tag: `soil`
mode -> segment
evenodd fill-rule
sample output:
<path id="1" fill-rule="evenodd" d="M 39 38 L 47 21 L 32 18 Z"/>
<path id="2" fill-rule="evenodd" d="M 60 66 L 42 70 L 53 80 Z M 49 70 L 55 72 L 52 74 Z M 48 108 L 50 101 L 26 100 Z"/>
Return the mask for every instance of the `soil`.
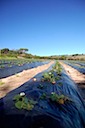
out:
<path id="1" fill-rule="evenodd" d="M 54 62 L 55 61 L 51 61 L 50 63 L 40 66 L 38 66 L 38 67 L 26 70 L 21 71 L 23 72 L 18 73 L 15 75 L 10 76 L 2 79 L 0 79 L 1 82 L 3 82 L 3 85 L 0 85 L 0 98 L 4 97 L 5 95 L 6 97 L 6 94 L 13 90 L 17 88 L 23 84 L 28 81 L 32 78 L 39 73 L 40 73 L 49 68 Z"/>
<path id="2" fill-rule="evenodd" d="M 82 91 L 82 96 L 84 99 L 85 101 L 85 75 L 81 73 L 77 70 L 73 68 L 72 67 L 67 65 L 68 64 L 64 64 L 64 63 L 60 61 L 60 63 L 64 68 L 67 73 L 71 78 L 78 86 Z"/>

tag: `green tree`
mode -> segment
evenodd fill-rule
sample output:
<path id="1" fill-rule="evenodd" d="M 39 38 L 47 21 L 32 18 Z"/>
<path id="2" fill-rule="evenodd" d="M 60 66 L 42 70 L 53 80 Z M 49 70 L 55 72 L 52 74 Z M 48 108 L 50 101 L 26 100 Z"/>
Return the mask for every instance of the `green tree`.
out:
<path id="1" fill-rule="evenodd" d="M 8 54 L 9 50 L 8 48 L 3 48 L 5 49 L 1 49 L 1 54 Z"/>
<path id="2" fill-rule="evenodd" d="M 17 51 L 21 54 L 25 53 L 29 50 L 26 48 L 21 48 Z"/>
<path id="3" fill-rule="evenodd" d="M 67 57 L 64 55 L 63 55 L 59 58 L 62 60 L 66 60 Z"/>

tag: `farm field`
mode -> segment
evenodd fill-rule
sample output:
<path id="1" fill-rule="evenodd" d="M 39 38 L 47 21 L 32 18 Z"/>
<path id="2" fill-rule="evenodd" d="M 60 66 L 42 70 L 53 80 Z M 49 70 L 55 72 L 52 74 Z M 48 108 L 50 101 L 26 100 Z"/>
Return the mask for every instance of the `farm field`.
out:
<path id="1" fill-rule="evenodd" d="M 56 60 L 51 61 L 47 60 L 49 61 L 38 62 L 31 62 L 31 64 L 34 63 L 33 64 L 37 63 L 37 66 L 31 67 L 25 70 L 24 68 L 21 72 L 20 72 L 11 76 L 12 75 L 6 76 L 8 77 L 1 78 L 0 93 L 0 98 L 1 96 L 0 102 L 1 106 L 0 108 L 0 112 L 2 115 L 0 119 L 2 127 L 8 127 L 8 128 L 12 126 L 14 128 L 16 127 L 21 128 L 28 128 L 26 127 L 33 128 L 37 128 L 42 126 L 43 127 L 48 128 L 48 124 L 50 123 L 50 128 L 54 127 L 55 128 L 58 123 L 58 127 L 61 128 L 65 128 L 66 125 L 69 128 L 73 128 L 75 123 L 75 128 L 84 128 L 85 126 L 85 104 L 84 99 L 85 101 L 85 96 L 83 92 L 85 92 L 85 87 L 84 83 L 85 77 L 84 73 L 81 73 L 81 72 L 70 65 L 68 64 L 77 65 L 76 60 L 75 62 L 65 61 L 54 61 Z M 60 124 L 61 120 L 63 120 L 63 124 Z M 1 69 L 2 71 L 7 68 L 6 66 L 5 68 Z M 15 123 L 15 119 L 16 118 L 18 123 Z M 78 121 L 77 123 L 76 121 L 76 117 Z M 10 67 L 9 66 L 9 71 L 10 71 Z M 78 84 L 81 83 L 80 85 Z"/>
<path id="2" fill-rule="evenodd" d="M 0 128 L 85 128 L 85 0 L 1 0 L 0 3 Z"/>

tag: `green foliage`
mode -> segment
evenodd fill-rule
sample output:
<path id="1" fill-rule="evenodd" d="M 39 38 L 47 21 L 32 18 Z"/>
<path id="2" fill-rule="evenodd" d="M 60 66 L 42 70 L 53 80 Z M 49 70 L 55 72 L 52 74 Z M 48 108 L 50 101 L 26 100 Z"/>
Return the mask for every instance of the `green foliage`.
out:
<path id="1" fill-rule="evenodd" d="M 29 50 L 26 48 L 21 48 L 17 50 L 10 50 L 7 48 L 3 48 L 5 49 L 1 49 L 0 52 L 0 56 L 3 57 L 13 57 L 17 58 L 18 56 L 22 56 L 23 53 L 23 56 L 27 58 L 27 54 L 29 56 L 26 52 Z M 32 56 L 32 55 L 31 54 L 31 56 Z"/>
<path id="2" fill-rule="evenodd" d="M 14 96 L 13 100 L 18 101 L 23 98 L 18 94 Z"/>
<path id="3" fill-rule="evenodd" d="M 55 81 L 60 79 L 61 72 L 62 70 L 61 65 L 57 62 L 56 62 L 55 66 L 53 66 L 52 70 L 48 72 L 45 72 L 43 75 L 42 81 L 43 80 L 44 81 L 48 81 L 54 84 L 57 82 Z"/>
<path id="4" fill-rule="evenodd" d="M 67 101 L 71 101 L 69 98 L 64 95 L 63 94 L 59 95 L 54 92 L 52 92 L 50 96 L 50 98 L 51 100 L 60 104 L 63 104 Z"/>
<path id="5" fill-rule="evenodd" d="M 58 60 L 53 68 L 54 71 L 59 75 L 61 75 L 62 69 L 60 63 L 59 64 Z"/>
<path id="6" fill-rule="evenodd" d="M 28 49 L 26 48 L 21 48 L 17 51 L 21 54 L 22 54 L 28 51 Z"/>
<path id="7" fill-rule="evenodd" d="M 46 93 L 43 93 L 40 98 L 42 100 L 50 99 L 52 101 L 59 104 L 66 104 L 64 103 L 69 101 L 72 102 L 72 100 L 66 96 L 62 94 L 60 95 L 59 95 L 54 92 L 53 91 L 50 95 L 46 95 Z"/>
<path id="8" fill-rule="evenodd" d="M 63 55 L 59 58 L 62 60 L 66 60 L 67 58 L 67 56 Z"/>
<path id="9" fill-rule="evenodd" d="M 43 93 L 40 98 L 41 100 L 42 98 L 42 100 L 47 98 L 46 93 Z"/>
<path id="10" fill-rule="evenodd" d="M 53 101 L 57 101 L 57 99 L 58 95 L 56 93 L 52 93 L 54 94 L 51 94 L 50 99 Z"/>
<path id="11" fill-rule="evenodd" d="M 0 68 L 4 68 L 6 66 L 2 65 L 1 64 Z"/>
<path id="12" fill-rule="evenodd" d="M 50 72 L 46 72 L 43 74 L 44 80 L 45 80 L 49 81 L 53 76 L 54 75 Z"/>
<path id="13" fill-rule="evenodd" d="M 34 99 L 29 99 L 25 96 L 21 96 L 18 94 L 19 95 L 15 95 L 13 99 L 15 102 L 15 107 L 19 109 L 21 109 L 32 110 L 33 109 L 35 104 L 37 104 L 37 101 L 32 100 Z"/>
<path id="14" fill-rule="evenodd" d="M 10 51 L 9 50 L 8 48 L 3 48 L 5 49 L 1 49 L 1 54 L 6 54 Z"/>
<path id="15" fill-rule="evenodd" d="M 51 71 L 49 72 L 45 72 L 43 75 L 43 79 L 44 81 L 48 81 L 52 83 L 55 82 L 55 78 L 56 79 L 53 73 Z"/>
<path id="16" fill-rule="evenodd" d="M 17 75 L 16 73 L 16 77 L 19 77 L 18 73 Z"/>
<path id="17" fill-rule="evenodd" d="M 6 84 L 4 83 L 6 82 L 2 82 L 0 79 L 0 85 Z"/>

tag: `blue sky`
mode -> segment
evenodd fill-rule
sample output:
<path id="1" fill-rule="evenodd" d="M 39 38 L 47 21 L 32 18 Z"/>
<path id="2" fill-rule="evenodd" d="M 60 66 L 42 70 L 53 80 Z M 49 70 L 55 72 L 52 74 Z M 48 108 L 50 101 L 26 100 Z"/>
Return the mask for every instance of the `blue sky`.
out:
<path id="1" fill-rule="evenodd" d="M 44 55 L 48 56 L 49 55 L 57 55 L 66 54 L 85 53 L 85 0 L 0 0 L 0 49 L 4 48 L 15 49 L 24 48 L 28 48 L 30 53 L 37 55 L 43 56 Z"/>

